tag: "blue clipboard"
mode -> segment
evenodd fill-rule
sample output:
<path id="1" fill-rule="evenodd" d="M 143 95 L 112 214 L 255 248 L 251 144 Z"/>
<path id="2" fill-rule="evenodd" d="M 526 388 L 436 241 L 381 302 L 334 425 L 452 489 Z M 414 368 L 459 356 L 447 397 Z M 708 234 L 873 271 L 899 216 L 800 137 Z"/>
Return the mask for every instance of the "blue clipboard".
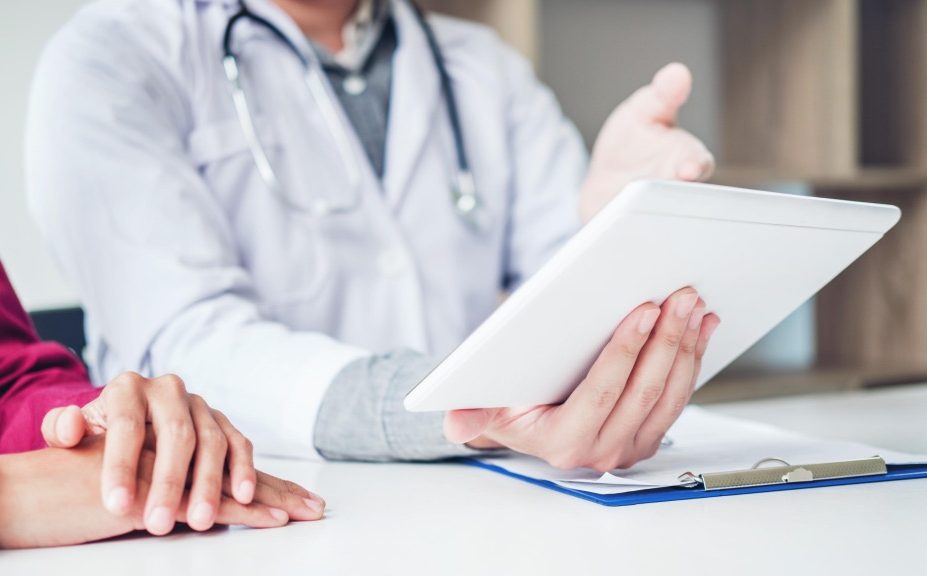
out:
<path id="1" fill-rule="evenodd" d="M 464 457 L 463 463 L 495 472 L 538 486 L 606 506 L 614 507 L 661 502 L 695 499 L 800 489 L 923 478 L 927 478 L 927 464 L 895 465 L 887 465 L 888 472 L 884 475 L 815 480 L 806 482 L 787 483 L 739 488 L 729 488 L 709 491 L 702 488 L 668 487 L 647 489 L 617 494 L 599 494 L 565 487 L 550 481 L 533 478 L 518 474 L 484 461 Z"/>

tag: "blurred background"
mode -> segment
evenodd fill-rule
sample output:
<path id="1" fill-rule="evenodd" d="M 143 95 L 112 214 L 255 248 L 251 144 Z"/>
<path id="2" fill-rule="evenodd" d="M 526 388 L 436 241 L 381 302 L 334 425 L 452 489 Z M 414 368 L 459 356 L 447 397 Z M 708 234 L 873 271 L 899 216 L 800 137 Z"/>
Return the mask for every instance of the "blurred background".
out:
<path id="1" fill-rule="evenodd" d="M 695 90 L 679 121 L 712 148 L 720 163 L 715 182 L 755 188 L 896 204 L 905 212 L 901 222 L 883 241 L 718 378 L 698 393 L 702 401 L 887 385 L 927 380 L 927 29 L 927 0 L 428 0 L 425 7 L 487 23 L 532 61 L 539 76 L 550 86 L 591 147 L 599 127 L 616 104 L 649 79 L 658 68 L 669 61 L 684 61 L 694 72 Z M 44 43 L 85 0 L 8 1 L 0 27 L 6 48 L 0 55 L 4 89 L 0 96 L 0 171 L 4 176 L 4 190 L 0 194 L 0 254 L 26 306 L 35 312 L 39 329 L 54 338 L 63 318 L 73 327 L 77 312 L 56 313 L 76 305 L 75 293 L 56 270 L 27 211 L 22 175 L 24 117 L 31 73 Z"/>

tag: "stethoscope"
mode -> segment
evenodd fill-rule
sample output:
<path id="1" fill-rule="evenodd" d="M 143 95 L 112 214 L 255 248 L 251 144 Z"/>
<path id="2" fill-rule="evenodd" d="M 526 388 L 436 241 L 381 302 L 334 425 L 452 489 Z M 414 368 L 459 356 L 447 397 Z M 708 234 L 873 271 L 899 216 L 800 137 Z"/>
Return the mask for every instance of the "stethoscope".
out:
<path id="1" fill-rule="evenodd" d="M 274 24 L 249 10 L 243 0 L 240 10 L 229 19 L 223 35 L 223 65 L 226 76 L 231 85 L 235 111 L 261 179 L 287 208 L 316 217 L 348 213 L 358 209 L 361 203 L 361 165 L 349 136 L 350 128 L 339 113 L 333 98 L 323 83 L 320 67 L 313 68 L 300 49 Z M 238 58 L 232 48 L 232 32 L 236 23 L 246 19 L 264 27 L 283 43 L 300 61 L 304 69 L 304 81 L 318 106 L 324 122 L 334 138 L 338 152 L 347 174 L 352 192 L 351 197 L 342 203 L 319 198 L 307 206 L 293 201 L 285 192 L 259 139 L 248 100 L 242 87 Z M 468 224 L 482 230 L 486 225 L 481 199 L 477 193 L 464 145 L 456 99 L 445 63 L 433 32 L 420 9 L 414 2 L 410 2 L 427 41 L 439 76 L 442 95 L 446 106 L 456 152 L 457 171 L 451 186 L 451 200 L 456 213 Z"/>

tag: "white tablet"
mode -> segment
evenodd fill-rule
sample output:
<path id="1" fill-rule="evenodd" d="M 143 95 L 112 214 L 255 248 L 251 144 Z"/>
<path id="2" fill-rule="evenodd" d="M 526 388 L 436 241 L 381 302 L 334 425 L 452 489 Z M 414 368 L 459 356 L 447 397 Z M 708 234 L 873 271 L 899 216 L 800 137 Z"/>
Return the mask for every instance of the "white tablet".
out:
<path id="1" fill-rule="evenodd" d="M 722 321 L 706 351 L 698 384 L 708 381 L 878 241 L 901 217 L 897 207 L 678 182 L 640 181 L 628 186 L 407 395 L 404 406 L 413 411 L 529 406 L 562 402 L 580 381 L 622 318 L 644 301 L 662 302 L 671 292 L 692 285 Z"/>

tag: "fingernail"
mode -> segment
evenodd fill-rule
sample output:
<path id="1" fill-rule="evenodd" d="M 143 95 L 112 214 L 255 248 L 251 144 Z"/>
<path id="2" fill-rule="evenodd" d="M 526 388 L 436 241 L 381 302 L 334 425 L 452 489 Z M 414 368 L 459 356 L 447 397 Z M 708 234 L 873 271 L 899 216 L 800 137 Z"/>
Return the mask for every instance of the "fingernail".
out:
<path id="1" fill-rule="evenodd" d="M 213 507 L 209 504 L 205 502 L 201 502 L 195 505 L 190 516 L 190 521 L 198 526 L 203 526 L 211 524 L 213 520 Z"/>
<path id="2" fill-rule="evenodd" d="M 693 331 L 698 330 L 707 311 L 703 308 L 699 308 L 694 310 L 690 317 L 688 325 L 688 329 Z"/>
<path id="3" fill-rule="evenodd" d="M 124 487 L 117 487 L 110 490 L 107 496 L 105 504 L 107 510 L 112 513 L 119 514 L 125 512 L 131 504 L 128 490 Z"/>
<path id="4" fill-rule="evenodd" d="M 253 498 L 255 490 L 255 484 L 250 481 L 242 481 L 238 486 L 238 500 L 241 502 L 250 502 Z"/>
<path id="5" fill-rule="evenodd" d="M 691 292 L 680 296 L 676 303 L 676 307 L 675 312 L 679 318 L 687 318 L 692 312 L 698 300 L 698 294 L 695 292 Z"/>
<path id="6" fill-rule="evenodd" d="M 269 512 L 274 519 L 282 523 L 285 523 L 289 521 L 289 517 L 287 513 L 283 510 L 275 508 L 269 508 Z"/>
<path id="7" fill-rule="evenodd" d="M 324 507 L 321 503 L 316 501 L 309 498 L 304 498 L 303 500 L 306 506 L 313 514 L 317 515 L 321 515 L 323 511 Z"/>
<path id="8" fill-rule="evenodd" d="M 148 516 L 148 520 L 146 524 L 148 531 L 154 534 L 166 534 L 172 529 L 174 521 L 170 512 L 165 506 L 158 506 L 152 510 Z"/>
<path id="9" fill-rule="evenodd" d="M 72 408 L 77 408 L 70 406 L 65 408 L 61 412 L 55 424 L 55 433 L 59 441 L 66 441 L 67 430 L 65 421 L 67 418 L 67 414 Z"/>
<path id="10" fill-rule="evenodd" d="M 719 326 L 720 324 L 720 319 L 719 321 L 711 324 L 707 329 L 706 334 L 706 338 L 710 338 Z"/>
<path id="11" fill-rule="evenodd" d="M 641 314 L 641 317 L 638 325 L 638 329 L 641 334 L 649 334 L 653 328 L 660 314 L 660 308 L 653 308 Z"/>

